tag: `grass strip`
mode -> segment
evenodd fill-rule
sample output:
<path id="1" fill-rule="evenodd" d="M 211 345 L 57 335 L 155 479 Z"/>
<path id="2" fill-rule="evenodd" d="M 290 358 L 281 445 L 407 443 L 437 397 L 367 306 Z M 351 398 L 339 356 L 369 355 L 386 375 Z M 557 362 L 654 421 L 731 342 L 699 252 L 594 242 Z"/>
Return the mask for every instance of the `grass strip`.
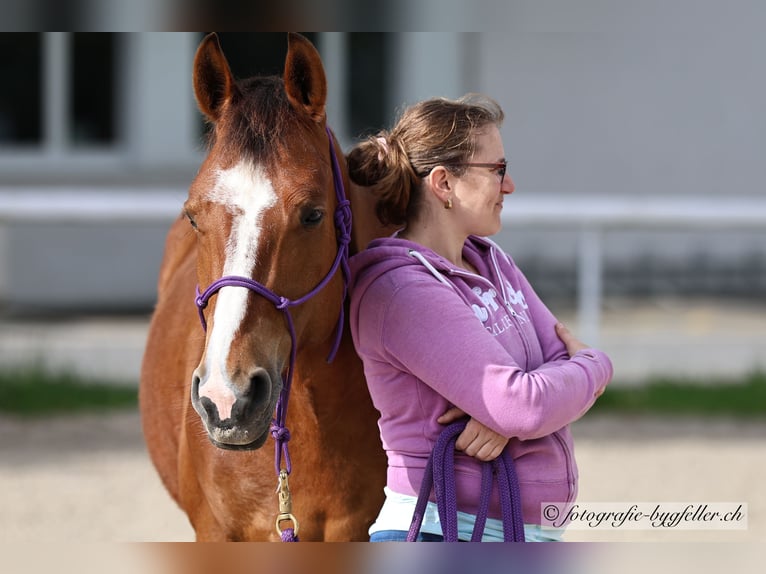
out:
<path id="1" fill-rule="evenodd" d="M 731 381 L 714 380 L 710 381 L 702 381 L 690 379 L 651 379 L 644 384 L 621 387 L 612 383 L 592 408 L 590 413 L 646 413 L 706 416 L 766 417 L 766 372 L 753 372 L 741 380 Z"/>
<path id="2" fill-rule="evenodd" d="M 625 386 L 613 382 L 592 408 L 590 413 L 666 414 L 703 416 L 766 417 L 766 372 L 754 372 L 741 380 L 731 381 L 702 381 L 690 379 L 651 379 L 644 384 Z M 114 409 L 137 408 L 137 385 L 119 385 L 84 379 L 70 374 L 52 374 L 33 368 L 29 369 L 0 371 L 0 413 L 31 417 L 67 413 L 96 412 Z"/>
<path id="3" fill-rule="evenodd" d="M 0 413 L 29 417 L 68 413 L 96 412 L 107 410 L 133 408 L 137 408 L 137 386 L 114 384 L 90 380 L 67 373 L 51 374 L 37 368 L 0 371 Z"/>

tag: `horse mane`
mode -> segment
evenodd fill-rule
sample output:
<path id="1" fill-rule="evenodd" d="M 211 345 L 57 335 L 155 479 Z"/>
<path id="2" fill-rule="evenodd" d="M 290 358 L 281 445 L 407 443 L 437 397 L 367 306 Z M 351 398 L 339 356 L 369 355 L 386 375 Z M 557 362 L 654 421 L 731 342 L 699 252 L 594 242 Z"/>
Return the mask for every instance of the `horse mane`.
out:
<path id="1" fill-rule="evenodd" d="M 278 76 L 257 76 L 237 81 L 227 110 L 208 134 L 208 150 L 218 144 L 226 157 L 247 159 L 257 162 L 265 162 L 274 157 L 284 134 L 298 124 L 310 121 L 300 114 L 291 106 L 286 93 L 283 79 Z"/>

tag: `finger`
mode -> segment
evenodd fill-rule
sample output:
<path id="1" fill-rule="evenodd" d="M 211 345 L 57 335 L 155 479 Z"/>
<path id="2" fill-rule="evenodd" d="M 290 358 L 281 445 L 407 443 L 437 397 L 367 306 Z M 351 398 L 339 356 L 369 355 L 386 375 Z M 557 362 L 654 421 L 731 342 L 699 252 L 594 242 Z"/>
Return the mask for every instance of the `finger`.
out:
<path id="1" fill-rule="evenodd" d="M 486 457 L 490 455 L 494 445 L 498 442 L 498 436 L 484 428 L 478 426 L 475 438 L 465 447 L 464 452 L 469 455 L 483 460 L 482 455 Z"/>
<path id="2" fill-rule="evenodd" d="M 461 409 L 457 407 L 452 407 L 439 417 L 437 418 L 437 422 L 441 424 L 448 424 L 466 416 L 466 413 Z"/>
<path id="3" fill-rule="evenodd" d="M 555 327 L 556 333 L 559 338 L 565 346 L 570 356 L 580 350 L 588 348 L 586 344 L 576 338 L 563 323 L 557 323 Z"/>
<path id="4" fill-rule="evenodd" d="M 491 450 L 481 451 L 477 454 L 475 458 L 483 462 L 490 462 L 498 458 L 502 450 L 496 449 L 489 449 Z"/>
<path id="5" fill-rule="evenodd" d="M 564 342 L 572 338 L 571 332 L 569 330 L 564 324 L 559 322 L 555 326 L 556 333 L 559 338 Z"/>
<path id="6" fill-rule="evenodd" d="M 465 454 L 474 458 L 479 451 L 481 444 L 474 441 L 461 451 Z"/>
<path id="7" fill-rule="evenodd" d="M 470 436 L 463 434 L 457 438 L 455 445 L 455 449 L 459 451 L 464 452 L 467 454 L 471 454 L 469 450 L 474 442 L 475 440 L 475 436 Z"/>
<path id="8" fill-rule="evenodd" d="M 460 451 L 473 455 L 467 449 L 471 449 L 475 452 L 478 448 L 472 448 L 472 444 L 477 440 L 478 433 L 474 426 L 469 422 L 465 429 L 458 437 L 455 444 L 455 448 Z"/>
<path id="9" fill-rule="evenodd" d="M 496 447 L 492 452 L 490 456 L 491 458 L 488 460 L 494 460 L 500 457 L 503 452 L 504 448 L 498 447 Z"/>
<path id="10" fill-rule="evenodd" d="M 477 459 L 481 461 L 488 461 L 492 460 L 491 455 L 494 449 L 491 443 L 484 443 L 476 452 L 473 456 Z"/>
<path id="11" fill-rule="evenodd" d="M 476 458 L 483 461 L 492 461 L 499 457 L 502 453 L 508 441 L 497 438 L 493 440 L 486 442 L 476 454 Z"/>

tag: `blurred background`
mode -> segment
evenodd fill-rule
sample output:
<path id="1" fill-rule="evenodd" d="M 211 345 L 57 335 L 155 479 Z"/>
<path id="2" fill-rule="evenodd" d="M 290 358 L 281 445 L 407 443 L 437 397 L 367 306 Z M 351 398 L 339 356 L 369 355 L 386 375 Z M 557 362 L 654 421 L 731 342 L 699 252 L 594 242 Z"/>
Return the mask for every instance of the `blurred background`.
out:
<path id="1" fill-rule="evenodd" d="M 683 390 L 638 407 L 649 418 L 629 419 L 618 409 L 577 427 L 587 500 L 681 500 L 741 500 L 766 509 L 764 494 L 754 487 L 763 478 L 766 357 L 766 75 L 764 71 L 766 4 L 751 0 L 687 0 L 624 2 L 547 0 L 496 2 L 393 1 L 383 8 L 362 8 L 355 1 L 281 2 L 278 6 L 193 2 L 183 12 L 176 1 L 0 2 L 10 31 L 0 33 L 0 193 L 0 376 L 0 408 L 22 394 L 13 383 L 19 368 L 119 387 L 134 399 L 166 230 L 178 213 L 204 153 L 205 124 L 196 108 L 191 86 L 192 60 L 203 33 L 171 30 L 235 28 L 246 22 L 260 32 L 220 33 L 221 43 L 236 77 L 281 72 L 287 47 L 284 29 L 360 28 L 366 32 L 304 32 L 322 54 L 329 85 L 328 121 L 346 150 L 361 136 L 391 125 L 404 105 L 432 96 L 456 97 L 473 90 L 495 97 L 507 113 L 502 135 L 517 192 L 504 202 L 504 230 L 494 238 L 512 255 L 547 304 L 586 341 L 606 350 L 614 362 L 616 379 L 599 404 L 621 389 L 644 389 L 660 379 L 683 383 Z M 24 456 L 33 450 L 65 470 L 101 511 L 127 495 L 139 522 L 131 523 L 118 508 L 92 522 L 93 510 L 55 498 L 44 511 L 5 504 L 6 540 L 67 536 L 55 527 L 79 515 L 89 526 L 64 529 L 71 536 L 99 540 L 190 539 L 190 529 L 162 490 L 143 452 L 137 416 L 131 409 L 125 415 L 87 420 L 89 431 L 65 421 L 52 442 L 49 429 L 0 418 L 2 460 L 23 464 L 21 477 L 0 464 L 0 483 L 8 493 L 22 481 L 30 489 L 59 491 L 62 477 L 40 478 Z M 711 444 L 717 455 L 716 476 L 698 461 L 710 457 Z M 746 540 L 762 536 L 766 525 L 752 522 Z M 674 423 L 687 405 L 697 418 Z M 104 488 L 116 475 L 133 482 Z M 712 389 L 708 395 L 690 393 L 690 387 Z M 709 414 L 723 405 L 724 420 Z M 77 30 L 41 33 L 33 28 Z M 162 504 L 171 517 L 156 518 Z"/>
<path id="2" fill-rule="evenodd" d="M 360 136 L 391 125 L 403 106 L 431 96 L 456 97 L 473 90 L 494 96 L 505 109 L 504 141 L 517 191 L 506 203 L 504 231 L 494 238 L 515 258 L 543 299 L 586 340 L 616 355 L 616 379 L 635 382 L 648 374 L 719 375 L 749 372 L 764 365 L 757 346 L 762 340 L 766 285 L 766 125 L 766 81 L 761 60 L 766 41 L 758 28 L 766 16 L 766 7 L 753 3 L 746 10 L 705 2 L 618 4 L 524 3 L 509 12 L 508 32 L 306 32 L 321 52 L 329 80 L 328 120 L 346 150 Z M 107 362 L 91 371 L 135 379 L 145 321 L 155 301 L 155 285 L 167 227 L 178 212 L 203 155 L 205 125 L 196 108 L 191 87 L 192 60 L 201 32 L 29 32 L 0 34 L 0 49 L 14 57 L 0 61 L 4 87 L 0 95 L 0 318 L 5 324 L 0 361 L 60 361 L 77 353 L 78 322 L 62 333 L 32 328 L 43 319 L 98 319 L 100 352 L 81 351 Z M 285 33 L 220 33 L 221 42 L 236 76 L 281 72 L 287 47 Z M 413 5 L 406 14 L 419 22 L 428 15 L 422 5 Z M 111 332 L 105 318 L 117 315 L 125 321 Z"/>

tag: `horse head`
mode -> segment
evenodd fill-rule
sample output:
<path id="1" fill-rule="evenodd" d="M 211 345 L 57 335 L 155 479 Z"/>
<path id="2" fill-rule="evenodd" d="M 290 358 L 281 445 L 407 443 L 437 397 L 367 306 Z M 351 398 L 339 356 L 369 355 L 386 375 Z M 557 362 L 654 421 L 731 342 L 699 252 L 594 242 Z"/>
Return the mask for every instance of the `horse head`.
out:
<path id="1" fill-rule="evenodd" d="M 345 178 L 345 164 L 333 166 L 332 149 L 338 149 L 325 124 L 326 78 L 320 57 L 313 45 L 299 34 L 290 34 L 283 77 L 257 77 L 239 81 L 234 78 L 216 36 L 212 33 L 201 42 L 194 60 L 194 89 L 198 107 L 212 125 L 209 152 L 190 188 L 184 210 L 197 241 L 198 304 L 206 333 L 204 352 L 192 378 L 191 401 L 214 445 L 229 449 L 257 449 L 266 441 L 295 347 L 329 349 L 343 308 L 344 282 L 337 263 L 339 232 L 333 216 L 340 202 L 334 183 L 334 171 Z"/>

